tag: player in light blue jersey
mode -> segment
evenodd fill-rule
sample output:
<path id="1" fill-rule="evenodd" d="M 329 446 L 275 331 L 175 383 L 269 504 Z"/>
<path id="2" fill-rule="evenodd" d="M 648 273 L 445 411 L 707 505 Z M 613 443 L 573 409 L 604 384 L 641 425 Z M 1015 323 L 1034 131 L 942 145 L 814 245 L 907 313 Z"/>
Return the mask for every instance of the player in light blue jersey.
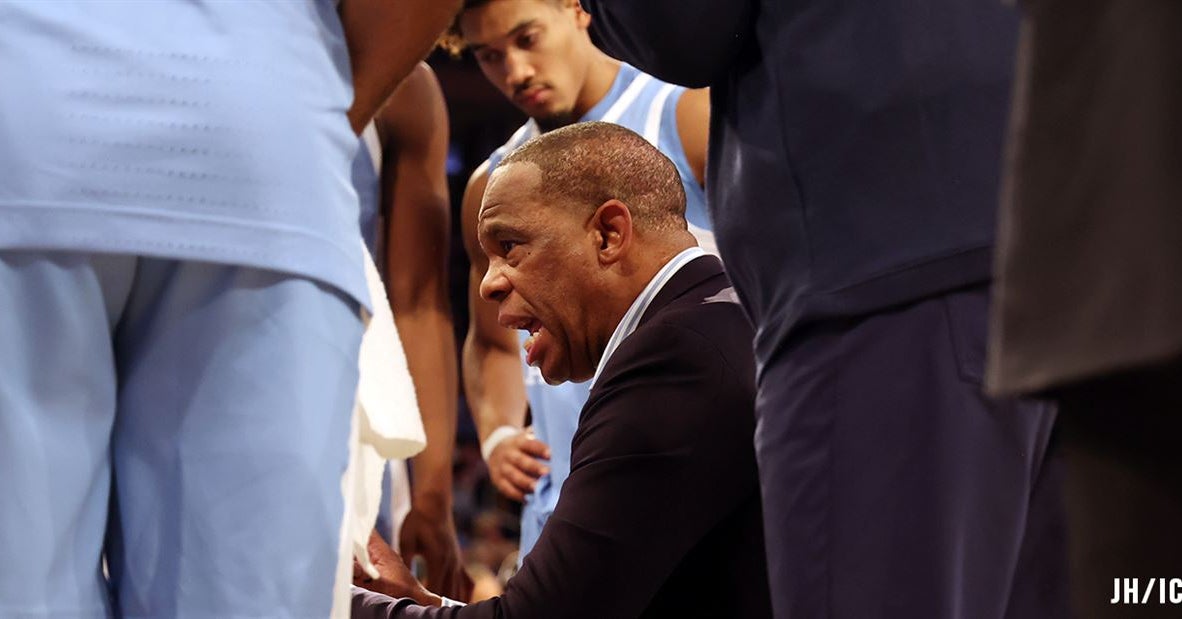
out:
<path id="1" fill-rule="evenodd" d="M 570 471 L 570 443 L 588 393 L 587 384 L 546 385 L 523 351 L 523 345 L 536 351 L 551 344 L 544 329 L 534 334 L 518 334 L 497 324 L 496 305 L 481 300 L 477 290 L 488 263 L 476 240 L 476 217 L 490 170 L 512 149 L 541 132 L 580 121 L 605 120 L 626 126 L 645 136 L 676 164 L 688 198 L 687 219 L 701 246 L 714 251 L 702 184 L 709 112 L 708 93 L 669 85 L 611 58 L 594 47 L 588 33 L 590 18 L 574 0 L 469 0 L 444 41 L 454 51 L 470 48 L 486 77 L 531 119 L 474 173 L 464 195 L 462 228 L 472 267 L 470 278 L 471 323 L 464 349 L 463 372 L 467 398 L 477 425 L 493 482 L 506 496 L 525 501 L 522 518 L 520 558 L 528 553 L 557 502 L 561 486 Z M 523 429 L 527 403 L 533 426 Z"/>
<path id="2" fill-rule="evenodd" d="M 329 613 L 342 510 L 341 491 L 366 294 L 357 231 L 357 198 L 348 182 L 355 132 L 422 56 L 453 16 L 448 3 L 432 0 L 330 0 L 107 2 L 11 0 L 0 6 L 0 265 L 0 617 L 325 617 Z"/>
<path id="3" fill-rule="evenodd" d="M 381 274 L 410 371 L 427 438 L 427 448 L 413 459 L 413 479 L 407 478 L 406 461 L 389 462 L 383 485 L 384 495 L 376 529 L 409 563 L 416 554 L 426 561 L 426 579 L 433 591 L 453 599 L 468 600 L 472 587 L 462 564 L 452 512 L 452 471 L 455 440 L 457 370 L 453 324 L 447 286 L 450 220 L 446 164 L 449 143 L 447 111 L 439 83 L 428 65 L 422 62 L 395 91 L 362 134 L 362 145 L 354 162 L 353 183 L 360 199 L 361 232 Z"/>

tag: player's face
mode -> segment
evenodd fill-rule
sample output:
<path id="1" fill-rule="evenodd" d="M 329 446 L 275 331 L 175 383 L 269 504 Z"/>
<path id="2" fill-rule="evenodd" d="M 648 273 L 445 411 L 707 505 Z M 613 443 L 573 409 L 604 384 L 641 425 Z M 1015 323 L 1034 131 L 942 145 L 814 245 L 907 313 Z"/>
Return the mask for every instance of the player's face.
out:
<path id="1" fill-rule="evenodd" d="M 486 77 L 526 114 L 540 121 L 571 122 L 576 101 L 586 79 L 589 60 L 586 50 L 589 17 L 576 2 L 560 5 L 544 0 L 495 0 L 463 12 L 459 21 L 460 31 Z"/>
<path id="2" fill-rule="evenodd" d="M 533 164 L 515 163 L 494 171 L 486 191 L 478 221 L 478 241 L 489 259 L 489 266 L 480 286 L 481 297 L 498 304 L 498 321 L 503 327 L 525 330 L 531 335 L 525 343 L 526 362 L 538 369 L 549 384 L 590 379 L 595 367 L 592 341 L 606 341 L 600 320 L 603 312 L 596 312 L 598 273 L 593 237 L 586 225 L 589 217 L 580 217 L 574 209 L 545 203 L 539 192 L 540 174 Z"/>

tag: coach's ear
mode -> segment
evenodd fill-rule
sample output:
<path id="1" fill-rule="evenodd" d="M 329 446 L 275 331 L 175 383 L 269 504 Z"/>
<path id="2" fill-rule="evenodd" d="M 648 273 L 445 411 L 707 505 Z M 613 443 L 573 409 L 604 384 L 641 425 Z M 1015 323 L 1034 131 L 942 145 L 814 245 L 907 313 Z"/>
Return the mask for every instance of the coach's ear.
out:
<path id="1" fill-rule="evenodd" d="M 633 222 L 630 210 L 624 203 L 616 199 L 610 199 L 597 208 L 588 225 L 593 233 L 592 237 L 596 243 L 596 251 L 601 265 L 609 265 L 617 263 L 629 251 L 634 238 Z"/>

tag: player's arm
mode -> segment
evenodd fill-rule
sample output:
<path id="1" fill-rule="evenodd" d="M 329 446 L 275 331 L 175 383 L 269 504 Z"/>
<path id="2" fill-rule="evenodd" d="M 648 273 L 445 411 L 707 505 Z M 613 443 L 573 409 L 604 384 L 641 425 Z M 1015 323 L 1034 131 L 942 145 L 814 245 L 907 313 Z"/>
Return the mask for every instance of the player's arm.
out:
<path id="1" fill-rule="evenodd" d="M 676 115 L 678 133 L 689 164 L 699 184 L 705 187 L 705 171 L 707 159 L 710 111 L 709 90 L 705 89 L 686 90 L 677 102 Z"/>
<path id="2" fill-rule="evenodd" d="M 754 33 L 756 2 L 752 0 L 650 0 L 639 2 L 632 0 L 582 0 L 582 5 L 592 16 L 592 31 L 603 49 L 612 55 L 666 81 L 696 88 L 709 86 L 722 78 Z"/>
<path id="3" fill-rule="evenodd" d="M 471 265 L 469 277 L 469 301 L 470 323 L 463 350 L 463 372 L 466 397 L 483 447 L 495 432 L 500 440 L 487 458 L 492 482 L 503 494 L 519 501 L 534 489 L 535 480 L 549 470 L 537 458 L 550 458 L 549 448 L 523 428 L 527 404 L 517 334 L 497 324 L 497 304 L 481 299 L 478 286 L 488 268 L 488 261 L 477 240 L 476 229 L 478 212 L 489 174 L 488 163 L 484 162 L 473 174 L 466 189 L 462 206 L 462 235 Z"/>
<path id="4" fill-rule="evenodd" d="M 430 51 L 440 35 L 455 16 L 460 7 L 460 0 L 342 0 L 339 12 L 349 51 L 353 77 L 354 100 L 348 116 L 355 132 L 359 133 L 399 84 Z"/>
<path id="5" fill-rule="evenodd" d="M 388 213 L 385 250 L 386 284 L 395 322 L 405 351 L 427 437 L 427 448 L 413 460 L 412 507 L 401 527 L 400 547 L 407 558 L 418 554 L 427 561 L 429 586 L 448 597 L 466 600 L 470 587 L 462 568 L 452 514 L 452 459 L 456 430 L 457 360 L 447 285 L 447 263 L 450 221 L 446 166 L 448 143 L 448 120 L 443 95 L 432 71 L 422 63 L 397 88 L 379 115 L 376 122 L 383 146 L 382 192 L 383 210 Z"/>

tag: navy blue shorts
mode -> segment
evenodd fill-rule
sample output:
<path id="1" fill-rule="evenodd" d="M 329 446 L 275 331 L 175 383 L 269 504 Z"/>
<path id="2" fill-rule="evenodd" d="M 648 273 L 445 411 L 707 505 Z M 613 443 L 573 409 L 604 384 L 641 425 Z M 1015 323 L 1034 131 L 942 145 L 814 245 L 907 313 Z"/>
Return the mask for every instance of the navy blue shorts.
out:
<path id="1" fill-rule="evenodd" d="M 1046 402 L 987 399 L 981 387 L 985 345 L 988 288 L 980 286 L 857 319 L 814 324 L 795 333 L 761 375 L 757 405 L 756 447 L 759 460 L 773 606 L 777 617 L 861 619 L 1028 618 L 1047 619 L 1064 616 L 1067 604 L 1065 538 L 1058 460 L 1050 446 L 1055 412 Z"/>

